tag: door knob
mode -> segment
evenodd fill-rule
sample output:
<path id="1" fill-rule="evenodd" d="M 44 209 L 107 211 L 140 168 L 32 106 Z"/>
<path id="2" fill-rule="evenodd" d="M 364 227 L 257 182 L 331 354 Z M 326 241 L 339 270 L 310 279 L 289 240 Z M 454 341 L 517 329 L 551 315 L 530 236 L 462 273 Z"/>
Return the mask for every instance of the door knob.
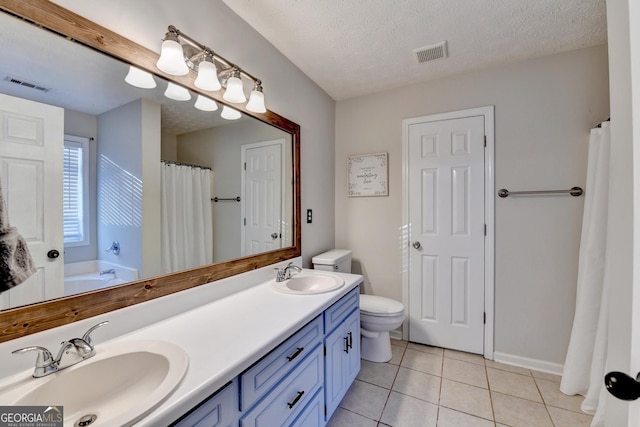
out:
<path id="1" fill-rule="evenodd" d="M 640 396 L 640 372 L 636 379 L 622 372 L 610 372 L 605 375 L 605 385 L 607 390 L 614 396 L 619 399 L 628 401 L 637 400 Z"/>
<path id="2" fill-rule="evenodd" d="M 275 233 L 275 232 L 271 234 L 271 238 L 273 239 L 277 239 L 278 237 L 278 233 Z"/>
<path id="3" fill-rule="evenodd" d="M 412 245 L 415 249 L 421 249 L 421 243 L 418 241 L 414 241 Z"/>
<path id="4" fill-rule="evenodd" d="M 47 257 L 50 259 L 54 259 L 58 258 L 60 254 L 59 251 L 55 250 L 51 250 L 47 252 Z"/>

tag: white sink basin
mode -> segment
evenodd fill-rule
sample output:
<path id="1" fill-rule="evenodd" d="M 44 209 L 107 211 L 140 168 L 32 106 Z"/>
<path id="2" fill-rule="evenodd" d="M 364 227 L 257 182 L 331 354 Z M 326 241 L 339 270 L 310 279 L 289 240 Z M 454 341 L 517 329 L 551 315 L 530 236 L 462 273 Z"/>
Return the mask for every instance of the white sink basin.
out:
<path id="1" fill-rule="evenodd" d="M 344 280 L 337 276 L 327 273 L 315 273 L 299 273 L 292 276 L 292 278 L 281 282 L 271 281 L 272 285 L 277 291 L 292 294 L 317 294 L 336 290 L 340 288 L 344 285 Z"/>
<path id="2" fill-rule="evenodd" d="M 103 349 L 98 343 L 95 356 L 56 373 L 40 378 L 31 378 L 31 371 L 8 384 L 0 384 L 0 405 L 23 405 L 62 406 L 64 414 L 64 425 L 73 426 L 83 417 L 93 415 L 97 417 L 89 426 L 128 426 L 138 421 L 162 403 L 180 383 L 188 368 L 188 355 L 184 350 L 173 344 L 160 341 L 124 341 L 105 345 Z"/>

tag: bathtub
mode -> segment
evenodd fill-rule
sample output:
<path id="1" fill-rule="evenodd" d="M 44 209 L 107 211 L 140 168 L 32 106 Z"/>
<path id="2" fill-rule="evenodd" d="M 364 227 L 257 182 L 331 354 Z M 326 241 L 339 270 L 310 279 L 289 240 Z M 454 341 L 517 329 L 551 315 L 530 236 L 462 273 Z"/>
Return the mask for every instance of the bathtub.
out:
<path id="1" fill-rule="evenodd" d="M 138 271 L 135 269 L 103 261 L 96 260 L 82 262 L 65 264 L 64 270 L 64 284 L 65 296 L 96 290 L 121 284 L 136 280 L 138 279 Z M 99 273 L 108 271 L 113 269 L 113 273 Z"/>

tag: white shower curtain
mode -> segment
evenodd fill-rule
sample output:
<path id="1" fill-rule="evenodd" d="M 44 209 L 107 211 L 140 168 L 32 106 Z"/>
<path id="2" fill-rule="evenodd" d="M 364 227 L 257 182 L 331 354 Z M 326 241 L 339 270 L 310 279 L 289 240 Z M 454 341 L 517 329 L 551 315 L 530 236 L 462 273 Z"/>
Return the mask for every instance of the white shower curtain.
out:
<path id="1" fill-rule="evenodd" d="M 162 261 L 164 272 L 168 273 L 213 263 L 213 241 L 211 199 L 211 170 L 202 168 L 166 163 L 162 163 L 161 171 L 162 193 L 161 201 Z"/>
<path id="2" fill-rule="evenodd" d="M 586 396 L 581 407 L 583 411 L 594 415 L 592 427 L 604 426 L 603 414 L 604 408 L 604 381 L 607 341 L 608 315 L 608 284 L 604 280 L 608 207 L 610 132 L 609 122 L 603 122 L 600 128 L 592 129 L 590 134 L 586 190 L 579 258 L 576 308 L 571 336 L 560 387 L 561 392 L 569 395 L 580 394 Z"/>

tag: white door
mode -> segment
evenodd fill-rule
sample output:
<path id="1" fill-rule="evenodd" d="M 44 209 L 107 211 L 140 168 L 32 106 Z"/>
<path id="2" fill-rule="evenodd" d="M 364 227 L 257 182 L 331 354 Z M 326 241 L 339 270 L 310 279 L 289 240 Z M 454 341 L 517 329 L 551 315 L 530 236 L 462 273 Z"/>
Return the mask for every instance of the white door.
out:
<path id="1" fill-rule="evenodd" d="M 4 309 L 64 296 L 63 204 L 62 199 L 63 172 L 64 114 L 63 109 L 6 95 L 0 93 L 0 180 L 5 197 L 10 225 L 16 227 L 27 243 L 38 272 L 23 283 L 0 295 L 0 308 Z M 59 258 L 47 258 L 49 250 L 58 250 Z"/>
<path id="2" fill-rule="evenodd" d="M 484 267 L 485 211 L 484 207 L 485 191 L 485 130 L 484 115 L 411 124 L 408 128 L 409 198 L 409 316 L 409 340 L 435 346 L 482 354 L 484 349 L 485 272 Z"/>
<path id="3" fill-rule="evenodd" d="M 243 159 L 242 208 L 243 216 L 242 255 L 246 256 L 282 248 L 282 220 L 283 204 L 282 160 L 284 145 L 284 139 L 244 145 L 242 149 Z"/>

